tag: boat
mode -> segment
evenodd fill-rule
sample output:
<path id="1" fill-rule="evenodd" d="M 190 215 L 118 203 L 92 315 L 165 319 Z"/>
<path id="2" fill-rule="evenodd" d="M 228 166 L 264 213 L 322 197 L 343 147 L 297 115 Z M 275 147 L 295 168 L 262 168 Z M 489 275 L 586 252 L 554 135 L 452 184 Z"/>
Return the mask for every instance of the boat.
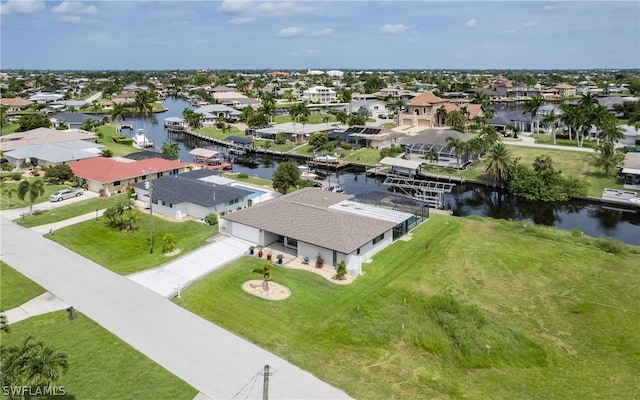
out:
<path id="1" fill-rule="evenodd" d="M 314 162 L 330 164 L 338 164 L 339 162 L 339 158 L 335 156 L 326 155 L 323 155 L 319 156 L 315 156 L 313 159 Z"/>
<path id="2" fill-rule="evenodd" d="M 343 193 L 344 191 L 345 190 L 338 185 L 334 185 L 336 186 L 329 186 L 324 189 L 331 192 L 339 193 Z"/>
<path id="3" fill-rule="evenodd" d="M 142 128 L 139 128 L 133 138 L 133 146 L 136 148 L 140 149 L 154 147 L 154 143 L 147 138 L 146 134 L 146 130 Z"/>
<path id="4" fill-rule="evenodd" d="M 637 197 L 637 193 L 633 191 L 628 191 L 615 189 L 605 188 L 601 198 L 602 201 L 634 206 L 640 207 L 640 198 Z"/>
<path id="5" fill-rule="evenodd" d="M 310 180 L 314 180 L 318 178 L 317 174 L 311 171 L 311 169 L 307 166 L 298 166 L 298 168 L 300 172 L 300 177 L 301 179 Z"/>

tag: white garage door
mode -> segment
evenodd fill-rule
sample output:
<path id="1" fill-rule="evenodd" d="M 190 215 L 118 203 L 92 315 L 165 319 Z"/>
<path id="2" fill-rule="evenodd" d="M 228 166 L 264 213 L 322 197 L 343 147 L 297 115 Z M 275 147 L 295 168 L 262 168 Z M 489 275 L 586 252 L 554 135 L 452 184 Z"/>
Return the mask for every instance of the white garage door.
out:
<path id="1" fill-rule="evenodd" d="M 235 237 L 254 243 L 259 243 L 260 234 L 258 229 L 234 222 L 230 222 L 231 224 L 231 233 L 230 231 L 231 236 Z"/>

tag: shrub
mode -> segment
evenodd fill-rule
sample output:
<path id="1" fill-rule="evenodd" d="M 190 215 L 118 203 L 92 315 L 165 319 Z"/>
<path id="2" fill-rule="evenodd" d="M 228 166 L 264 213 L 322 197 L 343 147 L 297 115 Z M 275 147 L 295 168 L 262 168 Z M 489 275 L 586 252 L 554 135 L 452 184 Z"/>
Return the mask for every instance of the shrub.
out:
<path id="1" fill-rule="evenodd" d="M 68 164 L 59 164 L 61 165 L 56 165 L 48 167 L 45 172 L 44 178 L 46 182 L 50 182 L 56 184 L 58 184 L 63 181 L 67 181 L 73 178 L 73 174 Z"/>
<path id="2" fill-rule="evenodd" d="M 22 173 L 16 173 L 18 172 L 11 174 L 11 179 L 15 181 L 20 181 L 22 178 Z"/>
<path id="3" fill-rule="evenodd" d="M 596 245 L 602 250 L 606 252 L 611 254 L 618 255 L 626 253 L 626 245 L 621 242 L 613 240 L 607 239 L 596 239 Z"/>
<path id="4" fill-rule="evenodd" d="M 344 259 L 337 264 L 336 269 L 336 273 L 333 278 L 337 280 L 344 280 L 347 272 L 346 265 Z"/>
<path id="5" fill-rule="evenodd" d="M 266 149 L 268 149 L 272 147 L 273 143 L 270 141 L 266 141 L 263 146 Z"/>
<path id="6" fill-rule="evenodd" d="M 345 150 L 352 150 L 352 145 L 348 143 L 344 143 L 346 144 L 342 144 L 341 148 Z"/>
<path id="7" fill-rule="evenodd" d="M 1 164 L 1 170 L 4 171 L 12 171 L 14 168 L 10 163 L 6 162 Z"/>
<path id="8" fill-rule="evenodd" d="M 315 267 L 318 268 L 323 268 L 324 264 L 324 260 L 322 256 L 321 256 L 319 252 L 316 258 Z"/>
<path id="9" fill-rule="evenodd" d="M 248 177 L 249 176 L 245 173 L 239 173 L 237 176 L 237 178 L 242 179 L 247 179 Z"/>
<path id="10" fill-rule="evenodd" d="M 171 233 L 168 233 L 163 235 L 162 240 L 162 250 L 164 254 L 169 253 L 175 250 L 176 248 L 176 243 L 177 243 L 175 235 Z"/>
<path id="11" fill-rule="evenodd" d="M 218 216 L 214 213 L 210 213 L 205 216 L 204 220 L 208 225 L 212 226 L 217 224 L 218 222 Z"/>

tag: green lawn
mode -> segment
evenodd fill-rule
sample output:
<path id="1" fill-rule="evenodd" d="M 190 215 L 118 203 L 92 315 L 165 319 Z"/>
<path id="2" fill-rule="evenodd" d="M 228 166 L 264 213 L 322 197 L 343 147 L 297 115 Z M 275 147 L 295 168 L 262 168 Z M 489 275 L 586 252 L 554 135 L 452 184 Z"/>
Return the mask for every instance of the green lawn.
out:
<path id="1" fill-rule="evenodd" d="M 5 311 L 17 307 L 30 300 L 44 293 L 44 289 L 5 263 L 0 260 L 0 311 Z"/>
<path id="2" fill-rule="evenodd" d="M 226 140 L 230 136 L 244 136 L 244 132 L 239 130 L 233 126 L 231 131 L 225 132 L 213 125 L 208 127 L 200 128 L 194 130 L 195 132 L 215 139 L 222 140 Z"/>
<path id="3" fill-rule="evenodd" d="M 7 124 L 1 127 L 1 135 L 4 135 L 16 132 L 20 125 L 16 123 L 14 124 Z"/>
<path id="4" fill-rule="evenodd" d="M 278 144 L 271 140 L 261 139 L 263 140 L 254 140 L 253 144 L 255 148 L 266 148 L 265 145 L 268 141 L 272 144 L 268 148 L 268 150 L 272 150 L 276 151 L 287 152 L 291 151 L 294 147 L 293 142 L 288 141 L 283 144 Z"/>
<path id="5" fill-rule="evenodd" d="M 346 161 L 353 162 L 370 165 L 374 165 L 378 163 L 380 159 L 380 154 L 379 150 L 370 148 L 363 148 L 349 153 L 346 158 Z"/>
<path id="6" fill-rule="evenodd" d="M 387 122 L 389 123 L 384 123 L 380 125 L 380 127 L 388 129 L 390 129 L 394 128 L 398 126 L 397 124 L 392 122 Z"/>
<path id="7" fill-rule="evenodd" d="M 311 145 L 307 144 L 305 145 L 299 146 L 293 149 L 293 152 L 297 154 L 308 156 L 313 156 L 313 152 L 314 148 Z"/>
<path id="8" fill-rule="evenodd" d="M 47 224 L 64 220 L 93 212 L 97 210 L 105 209 L 118 202 L 126 199 L 127 194 L 123 194 L 104 198 L 93 198 L 71 204 L 53 209 L 44 211 L 35 215 L 27 216 L 23 219 L 17 219 L 15 222 L 26 227 L 32 227 Z"/>
<path id="9" fill-rule="evenodd" d="M 95 133 L 102 133 L 103 137 L 99 139 L 99 143 L 106 146 L 112 153 L 114 157 L 119 157 L 135 152 L 142 150 L 137 149 L 131 145 L 117 143 L 113 142 L 112 138 L 116 133 L 116 124 L 107 124 L 97 128 Z"/>
<path id="10" fill-rule="evenodd" d="M 545 144 L 549 144 L 553 145 L 553 136 L 550 134 L 540 134 L 539 137 L 536 135 L 532 135 L 536 143 Z M 576 143 L 575 136 L 571 141 L 567 138 L 556 138 L 556 145 L 575 147 L 578 147 Z M 588 148 L 596 148 L 596 141 L 588 141 L 584 140 L 583 147 Z"/>
<path id="11" fill-rule="evenodd" d="M 30 334 L 55 349 L 68 354 L 69 368 L 58 384 L 64 387 L 69 399 L 178 399 L 191 400 L 197 395 L 197 390 L 175 376 L 79 312 L 76 319 L 69 321 L 66 311 L 62 310 L 28 319 L 11 325 L 11 333 L 2 336 L 2 346 L 11 346 L 25 336 Z"/>
<path id="12" fill-rule="evenodd" d="M 91 220 L 76 224 L 57 230 L 49 238 L 79 254 L 119 274 L 128 274 L 158 266 L 171 260 L 177 256 L 168 257 L 162 254 L 162 235 L 169 233 L 174 234 L 177 240 L 177 248 L 181 250 L 181 255 L 204 245 L 208 239 L 218 234 L 218 225 L 212 226 L 193 221 L 173 222 L 157 217 L 153 217 L 154 253 L 150 254 L 149 238 L 150 234 L 149 223 L 149 215 L 138 211 L 140 218 L 137 224 L 137 228 L 134 232 L 116 231 L 106 226 L 106 217 L 101 217 L 97 220 Z"/>
<path id="13" fill-rule="evenodd" d="M 414 231 L 410 242 L 398 241 L 375 256 L 372 262 L 364 265 L 364 274 L 349 286 L 337 286 L 309 272 L 275 266 L 271 279 L 289 287 L 293 293 L 286 301 L 272 302 L 249 295 L 240 288 L 244 281 L 257 278 L 249 272 L 261 263 L 257 258 L 245 257 L 203 279 L 184 291 L 177 303 L 201 316 L 281 356 L 357 398 L 376 399 L 603 399 L 628 399 L 637 396 L 637 372 L 640 367 L 640 344 L 638 337 L 640 293 L 636 289 L 640 283 L 640 250 L 563 231 L 506 221 L 475 218 L 464 219 L 433 215 L 429 221 Z M 627 254 L 612 255 L 597 246 L 621 249 Z"/>
<path id="14" fill-rule="evenodd" d="M 25 196 L 24 200 L 20 200 L 15 192 L 12 192 L 10 200 L 9 197 L 8 192 L 13 189 L 17 190 L 19 182 L 11 181 L 13 182 L 0 182 L 0 209 L 11 209 L 25 207 L 29 206 L 29 195 Z M 45 184 L 44 187 L 45 193 L 34 201 L 34 206 L 39 203 L 47 202 L 49 196 L 57 191 L 69 187 L 64 185 L 55 185 Z M 42 179 L 42 176 L 36 178 L 32 177 L 26 178 L 30 180 Z"/>
<path id="15" fill-rule="evenodd" d="M 231 179 L 232 179 L 243 182 L 251 183 L 267 187 L 272 188 L 272 182 L 271 180 L 255 177 L 248 176 L 247 178 L 242 178 L 237 175 L 239 174 L 225 174 L 224 177 Z"/>
<path id="16" fill-rule="evenodd" d="M 332 123 L 337 121 L 334 115 L 330 114 L 310 114 L 308 120 L 305 124 L 316 124 L 325 123 L 324 118 L 328 118 L 327 123 Z M 292 122 L 292 118 L 291 115 L 276 115 L 273 119 L 274 123 L 279 124 L 281 123 Z"/>

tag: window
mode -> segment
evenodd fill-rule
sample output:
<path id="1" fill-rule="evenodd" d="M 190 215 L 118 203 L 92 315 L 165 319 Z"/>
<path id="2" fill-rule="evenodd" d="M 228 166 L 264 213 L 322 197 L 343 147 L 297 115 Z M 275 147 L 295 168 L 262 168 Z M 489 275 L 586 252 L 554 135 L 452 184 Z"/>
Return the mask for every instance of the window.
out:
<path id="1" fill-rule="evenodd" d="M 163 176 L 163 172 L 159 172 L 158 174 L 157 172 L 157 178 L 159 178 Z"/>
<path id="2" fill-rule="evenodd" d="M 384 238 L 384 233 L 380 235 L 373 239 L 373 245 L 374 245 L 383 240 Z"/>
<path id="3" fill-rule="evenodd" d="M 234 199 L 228 202 L 228 205 L 231 205 L 239 203 L 239 199 L 237 198 L 235 199 Z"/>
<path id="4" fill-rule="evenodd" d="M 115 186 L 119 186 L 121 185 L 121 181 L 117 180 L 119 181 L 114 181 L 113 184 Z"/>

